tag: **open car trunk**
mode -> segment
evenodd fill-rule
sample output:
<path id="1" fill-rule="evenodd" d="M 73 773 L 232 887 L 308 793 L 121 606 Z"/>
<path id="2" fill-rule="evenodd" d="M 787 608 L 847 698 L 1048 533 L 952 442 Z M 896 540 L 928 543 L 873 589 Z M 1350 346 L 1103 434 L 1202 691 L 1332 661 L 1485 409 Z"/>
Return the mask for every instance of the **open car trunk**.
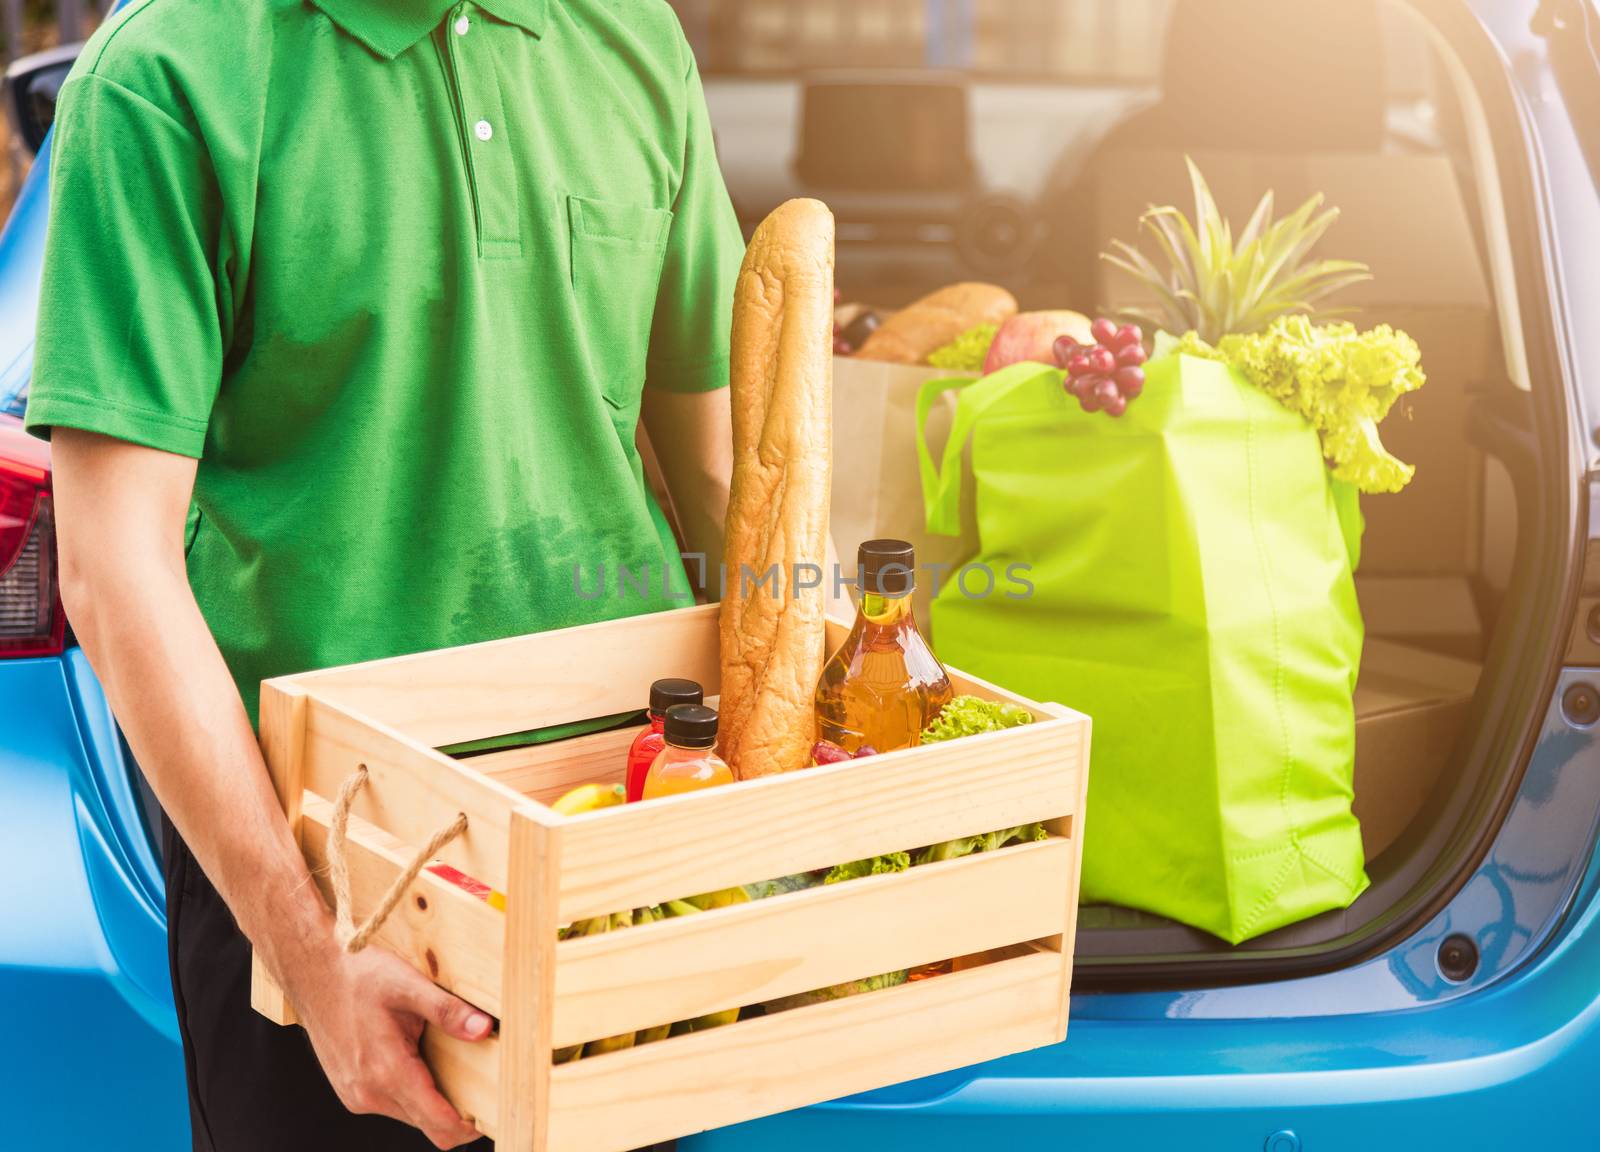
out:
<path id="1" fill-rule="evenodd" d="M 1562 549 L 1538 546 L 1531 534 L 1561 525 L 1536 510 L 1559 508 L 1580 485 L 1577 474 L 1562 474 L 1564 432 L 1528 379 L 1522 311 L 1505 253 L 1509 235 L 1500 180 L 1479 129 L 1481 93 L 1460 88 L 1460 64 L 1414 9 L 1383 4 L 1387 50 L 1421 64 L 1426 82 L 1408 81 L 1378 108 L 1352 104 L 1351 119 L 1375 118 L 1367 133 L 1345 121 L 1320 140 L 1312 130 L 1302 142 L 1263 135 L 1265 148 L 1217 147 L 1204 107 L 1165 110 L 1161 100 L 1099 143 L 1087 176 L 1069 191 L 1094 249 L 1128 234 L 1146 205 L 1191 203 L 1182 158 L 1191 154 L 1206 174 L 1224 214 L 1238 225 L 1268 187 L 1284 212 L 1318 192 L 1342 212 L 1321 250 L 1370 265 L 1373 278 L 1339 297 L 1359 328 L 1384 323 L 1408 331 L 1421 347 L 1428 385 L 1398 405 L 1382 428 L 1385 445 L 1418 472 L 1399 494 L 1362 497 L 1365 531 L 1355 580 L 1367 635 L 1354 700 L 1356 719 L 1355 799 L 1372 885 L 1350 908 L 1318 916 L 1234 947 L 1158 917 L 1115 907 L 1084 909 L 1079 942 L 1080 980 L 1089 986 L 1150 980 L 1245 979 L 1334 966 L 1375 950 L 1439 901 L 1472 869 L 1494 827 L 1492 796 L 1520 772 L 1522 757 L 1506 754 L 1504 697 L 1509 677 L 1542 682 L 1555 667 L 1561 647 L 1552 631 L 1544 650 L 1524 629 L 1531 609 L 1554 609 L 1566 587 L 1566 573 L 1538 566 Z M 1297 78 L 1248 66 L 1212 76 L 1215 84 L 1240 89 L 1220 105 L 1322 103 L 1360 71 L 1333 61 Z M 1103 306 L 1138 302 L 1139 291 L 1120 272 L 1106 265 L 1095 272 L 1094 299 Z M 1408 133 L 1395 127 L 1423 107 L 1434 132 Z M 1169 54 L 1168 82 L 1185 95 L 1183 69 Z M 1230 8 L 1222 24 L 1249 14 Z"/>
<path id="2" fill-rule="evenodd" d="M 860 106 L 811 95 L 839 76 L 808 77 L 805 67 L 871 61 L 859 27 L 842 55 L 779 4 L 757 0 L 701 52 L 709 100 L 735 205 L 752 221 L 784 195 L 819 195 L 839 216 L 838 282 L 849 299 L 893 308 L 955 279 L 986 279 L 1011 288 L 1024 308 L 1099 310 L 1138 301 L 1137 291 L 1096 259 L 1112 238 L 1132 239 L 1149 204 L 1193 205 L 1182 158 L 1193 155 L 1236 229 L 1269 187 L 1282 214 L 1317 192 L 1343 213 L 1318 251 L 1369 264 L 1374 278 L 1338 299 L 1359 327 L 1390 323 L 1417 338 L 1429 382 L 1383 422 L 1384 444 L 1418 471 L 1403 493 L 1363 498 L 1366 529 L 1355 582 L 1367 633 L 1356 697 L 1355 801 L 1372 885 L 1354 904 L 1235 946 L 1162 918 L 1120 907 L 1084 907 L 1079 924 L 1077 988 L 1275 978 L 1340 966 L 1378 951 L 1448 901 L 1483 857 L 1518 781 L 1560 661 L 1575 583 L 1575 509 L 1583 478 L 1567 432 L 1568 405 L 1538 266 L 1538 204 L 1505 68 L 1468 9 L 1452 0 L 1378 0 L 1332 5 L 1303 0 L 1169 0 L 1029 9 L 997 3 L 978 21 L 968 70 L 880 69 L 875 80 L 910 94 L 873 103 L 871 181 L 850 178 L 860 163 Z M 937 186 L 916 153 L 928 103 L 918 86 L 938 88 L 945 132 Z M 795 72 L 717 77 L 759 27 L 768 38 L 756 47 Z M 1116 42 L 1115 67 L 1090 67 L 1073 45 Z M 782 168 L 780 121 L 792 143 L 788 183 L 771 176 Z M 966 91 L 965 111 L 948 108 L 950 90 Z"/>

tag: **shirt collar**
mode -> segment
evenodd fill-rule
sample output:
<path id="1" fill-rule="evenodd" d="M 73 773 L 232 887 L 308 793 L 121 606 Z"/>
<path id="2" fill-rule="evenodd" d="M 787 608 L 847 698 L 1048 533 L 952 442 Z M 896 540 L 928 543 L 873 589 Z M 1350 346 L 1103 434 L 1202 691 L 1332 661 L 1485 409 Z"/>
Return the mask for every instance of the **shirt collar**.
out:
<path id="1" fill-rule="evenodd" d="M 385 59 L 392 59 L 404 52 L 435 28 L 454 5 L 454 0 L 310 0 L 344 30 Z M 520 27 L 536 37 L 542 35 L 545 23 L 547 0 L 478 0 L 473 6 L 504 22 Z"/>

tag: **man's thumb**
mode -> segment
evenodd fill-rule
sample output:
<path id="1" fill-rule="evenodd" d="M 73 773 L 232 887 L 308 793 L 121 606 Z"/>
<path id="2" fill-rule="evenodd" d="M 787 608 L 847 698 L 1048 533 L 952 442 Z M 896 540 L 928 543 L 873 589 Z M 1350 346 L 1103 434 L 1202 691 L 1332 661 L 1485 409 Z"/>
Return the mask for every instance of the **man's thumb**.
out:
<path id="1" fill-rule="evenodd" d="M 434 987 L 422 1008 L 422 1015 L 431 1023 L 453 1037 L 468 1041 L 478 1041 L 488 1036 L 493 1027 L 493 1021 L 491 1017 L 462 1000 Z"/>

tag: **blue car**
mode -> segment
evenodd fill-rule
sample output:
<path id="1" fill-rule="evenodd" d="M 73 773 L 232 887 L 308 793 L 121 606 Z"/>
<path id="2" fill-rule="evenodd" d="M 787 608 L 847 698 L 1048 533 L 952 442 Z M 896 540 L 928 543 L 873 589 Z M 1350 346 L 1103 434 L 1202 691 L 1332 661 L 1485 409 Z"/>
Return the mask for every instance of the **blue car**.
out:
<path id="1" fill-rule="evenodd" d="M 681 1152 L 871 1152 L 1002 1147 L 1340 1152 L 1364 1148 L 1600 1148 L 1586 1093 L 1600 1068 L 1600 570 L 1600 128 L 1600 11 L 1592 0 L 1421 0 L 1313 5 L 1302 0 L 1127 0 L 1039 5 L 925 0 L 917 58 L 849 100 L 815 92 L 806 70 L 830 59 L 862 64 L 865 3 L 678 3 L 698 54 L 730 189 L 747 219 L 796 191 L 826 196 L 840 217 L 839 282 L 860 299 L 890 305 L 957 277 L 1004 281 L 1029 305 L 1060 307 L 1105 287 L 1084 277 L 1110 218 L 1131 232 L 1139 157 L 1205 152 L 1214 187 L 1310 171 L 1347 210 L 1337 255 L 1367 260 L 1378 275 L 1368 306 L 1399 315 L 1422 343 L 1431 381 L 1393 443 L 1420 466 L 1415 490 L 1372 505 L 1359 585 L 1370 638 L 1357 700 L 1357 805 L 1366 831 L 1371 887 L 1352 905 L 1234 947 L 1133 909 L 1085 906 L 1080 917 L 1069 1037 L 1064 1044 L 679 1141 Z M 168 978 L 158 811 L 56 597 L 48 447 L 22 433 L 48 196 L 50 106 L 72 57 L 70 48 L 14 65 L 7 94 L 21 137 L 39 153 L 0 241 L 0 1019 L 0 1148 L 170 1152 L 189 1144 L 183 1060 Z M 940 163 L 895 146 L 934 105 L 944 120 Z M 860 131 L 875 142 L 872 181 L 859 179 Z M 869 128 L 847 122 L 864 101 L 877 119 Z"/>

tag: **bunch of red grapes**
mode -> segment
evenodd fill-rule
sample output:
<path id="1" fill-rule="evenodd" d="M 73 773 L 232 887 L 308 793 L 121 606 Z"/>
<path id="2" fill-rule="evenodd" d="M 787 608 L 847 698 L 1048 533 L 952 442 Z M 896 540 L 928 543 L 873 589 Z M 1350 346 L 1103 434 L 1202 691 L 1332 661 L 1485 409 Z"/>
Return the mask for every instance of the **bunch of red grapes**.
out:
<path id="1" fill-rule="evenodd" d="M 1143 365 L 1146 359 L 1141 330 L 1133 324 L 1118 326 L 1107 318 L 1098 318 L 1090 325 L 1094 344 L 1081 344 L 1069 335 L 1060 336 L 1052 346 L 1057 363 L 1067 371 L 1066 390 L 1078 399 L 1084 412 L 1104 411 L 1111 416 L 1120 418 L 1131 400 L 1141 394 L 1145 383 Z"/>
<path id="2" fill-rule="evenodd" d="M 833 742 L 825 739 L 816 741 L 812 747 L 811 754 L 813 762 L 819 766 L 876 755 L 876 749 L 869 745 L 863 744 L 853 753 Z"/>

